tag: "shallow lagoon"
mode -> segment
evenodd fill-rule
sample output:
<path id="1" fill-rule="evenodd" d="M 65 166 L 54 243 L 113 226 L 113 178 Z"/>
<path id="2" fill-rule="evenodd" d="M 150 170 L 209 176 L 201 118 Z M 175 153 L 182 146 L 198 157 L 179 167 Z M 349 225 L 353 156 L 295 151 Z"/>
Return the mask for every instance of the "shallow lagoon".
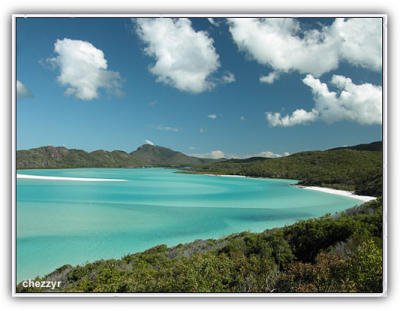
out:
<path id="1" fill-rule="evenodd" d="M 171 246 L 201 238 L 216 238 L 233 233 L 247 230 L 257 232 L 270 228 L 291 224 L 298 220 L 315 217 L 343 210 L 363 202 L 354 199 L 290 186 L 295 180 L 246 178 L 182 174 L 176 174 L 174 169 L 150 168 L 141 169 L 65 169 L 43 170 L 22 170 L 17 173 L 46 176 L 124 179 L 128 181 L 109 182 L 17 179 L 17 281 L 48 273 L 65 264 L 75 265 L 100 259 L 116 258 L 161 244 Z"/>

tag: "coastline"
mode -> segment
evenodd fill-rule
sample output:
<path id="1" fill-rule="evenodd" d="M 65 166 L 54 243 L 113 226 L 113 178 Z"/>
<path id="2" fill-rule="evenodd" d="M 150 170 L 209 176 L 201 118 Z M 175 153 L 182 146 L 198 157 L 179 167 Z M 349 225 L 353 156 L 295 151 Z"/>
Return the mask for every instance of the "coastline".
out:
<path id="1" fill-rule="evenodd" d="M 314 186 L 310 186 L 292 185 L 292 186 L 308 190 L 310 190 L 322 192 L 336 195 L 348 197 L 350 198 L 357 199 L 364 202 L 364 203 L 367 202 L 378 199 L 376 197 L 368 196 L 357 195 L 351 192 L 352 191 L 341 190 L 330 188 Z"/>
<path id="2" fill-rule="evenodd" d="M 299 188 L 327 193 L 342 196 L 359 200 L 363 202 L 367 202 L 378 199 L 376 197 L 368 196 L 357 195 L 349 191 L 323 187 L 313 186 L 305 186 L 294 184 L 290 186 L 293 186 Z M 20 174 L 16 174 L 17 179 L 26 179 L 49 180 L 55 180 L 78 181 L 93 181 L 97 182 L 120 181 L 128 181 L 123 179 L 113 179 L 91 178 L 65 177 L 49 176 L 30 175 Z M 258 178 L 256 177 L 237 175 L 213 174 L 202 174 L 200 175 L 213 176 L 227 177 L 244 178 Z"/>
<path id="3" fill-rule="evenodd" d="M 78 181 L 97 181 L 95 182 L 102 181 L 128 181 L 124 179 L 111 179 L 91 178 L 86 178 L 68 177 L 64 177 L 48 176 L 30 175 L 20 174 L 16 174 L 17 179 L 29 179 L 48 180 L 59 180 Z"/>
<path id="4" fill-rule="evenodd" d="M 296 184 L 294 184 L 290 186 L 293 186 L 299 188 L 327 193 L 342 196 L 359 200 L 365 203 L 377 199 L 376 197 L 370 196 L 357 195 L 351 192 L 352 191 L 340 190 L 331 188 L 314 186 L 304 186 Z M 203 175 L 212 176 L 230 177 L 247 178 L 258 178 L 256 177 L 247 176 L 239 175 L 229 175 L 209 174 L 205 174 Z M 266 177 L 261 177 L 264 178 Z"/>

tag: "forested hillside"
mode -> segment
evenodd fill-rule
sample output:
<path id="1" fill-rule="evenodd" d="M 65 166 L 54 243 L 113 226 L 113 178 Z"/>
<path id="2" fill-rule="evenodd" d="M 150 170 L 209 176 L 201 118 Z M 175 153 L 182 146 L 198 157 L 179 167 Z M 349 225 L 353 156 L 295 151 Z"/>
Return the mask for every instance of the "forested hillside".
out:
<path id="1" fill-rule="evenodd" d="M 98 150 L 90 153 L 82 150 L 48 146 L 27 150 L 17 151 L 17 169 L 40 168 L 70 168 L 87 167 L 100 168 L 113 167 L 117 168 L 148 167 L 169 167 L 186 169 L 192 173 L 230 174 L 257 177 L 298 179 L 300 185 L 310 185 L 328 187 L 353 191 L 358 194 L 376 196 L 382 196 L 382 142 L 373 143 L 323 151 L 312 151 L 300 152 L 286 157 L 276 158 L 265 158 L 259 157 L 244 159 L 205 159 L 188 156 L 184 154 L 164 147 L 148 145 L 143 145 L 133 152 L 129 154 L 123 151 L 110 151 Z"/>
<path id="2" fill-rule="evenodd" d="M 129 154 L 123 151 L 110 151 L 99 150 L 91 152 L 75 149 L 68 149 L 64 147 L 57 147 L 49 146 L 25 150 L 21 150 L 17 151 L 17 169 L 70 168 L 130 168 L 146 166 L 147 167 L 192 167 L 216 162 L 218 160 L 191 157 L 179 152 L 163 147 L 149 145 L 147 144 L 140 147 L 135 151 Z"/>
<path id="3" fill-rule="evenodd" d="M 217 160 L 192 157 L 184 154 L 164 147 L 145 144 L 129 155 L 144 162 L 151 166 L 168 167 L 174 167 L 178 168 L 183 167 L 196 167 L 202 165 L 209 164 L 217 162 Z"/>
<path id="4" fill-rule="evenodd" d="M 310 185 L 328 187 L 353 191 L 358 194 L 375 196 L 377 197 L 382 195 L 382 151 L 366 151 L 365 146 L 362 151 L 349 148 L 328 150 L 326 151 L 310 151 L 297 153 L 286 157 L 276 158 L 266 158 L 234 159 L 219 162 L 197 168 L 194 172 L 201 173 L 228 174 L 258 177 L 279 178 L 298 179 L 300 185 Z"/>

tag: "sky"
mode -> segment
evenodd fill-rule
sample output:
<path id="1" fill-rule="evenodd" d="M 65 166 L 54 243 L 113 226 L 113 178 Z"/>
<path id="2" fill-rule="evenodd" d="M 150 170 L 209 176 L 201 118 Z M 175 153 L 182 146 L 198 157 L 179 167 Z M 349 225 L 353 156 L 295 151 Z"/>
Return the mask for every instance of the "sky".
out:
<path id="1" fill-rule="evenodd" d="M 181 18 L 29 18 L 17 18 L 16 33 L 17 150 L 50 145 L 94 151 L 99 149 L 132 152 L 145 143 L 163 146 L 191 155 L 216 158 L 240 158 L 254 156 L 277 157 L 307 150 L 320 150 L 382 140 L 382 20 L 378 18 Z"/>

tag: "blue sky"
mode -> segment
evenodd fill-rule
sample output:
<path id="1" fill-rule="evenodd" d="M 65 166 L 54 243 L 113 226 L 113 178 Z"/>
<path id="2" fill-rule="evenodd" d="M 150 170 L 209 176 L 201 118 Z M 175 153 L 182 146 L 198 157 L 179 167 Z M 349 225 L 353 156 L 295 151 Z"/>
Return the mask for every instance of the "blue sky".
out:
<path id="1" fill-rule="evenodd" d="M 17 18 L 17 51 L 16 59 L 17 81 L 17 150 L 49 145 L 63 146 L 91 151 L 99 149 L 132 151 L 147 141 L 189 154 L 211 157 L 279 156 L 305 150 L 325 149 L 338 146 L 366 143 L 382 139 L 382 64 L 381 19 L 356 18 L 352 19 L 317 18 L 289 19 L 246 19 L 204 18 L 182 19 L 76 18 Z"/>

